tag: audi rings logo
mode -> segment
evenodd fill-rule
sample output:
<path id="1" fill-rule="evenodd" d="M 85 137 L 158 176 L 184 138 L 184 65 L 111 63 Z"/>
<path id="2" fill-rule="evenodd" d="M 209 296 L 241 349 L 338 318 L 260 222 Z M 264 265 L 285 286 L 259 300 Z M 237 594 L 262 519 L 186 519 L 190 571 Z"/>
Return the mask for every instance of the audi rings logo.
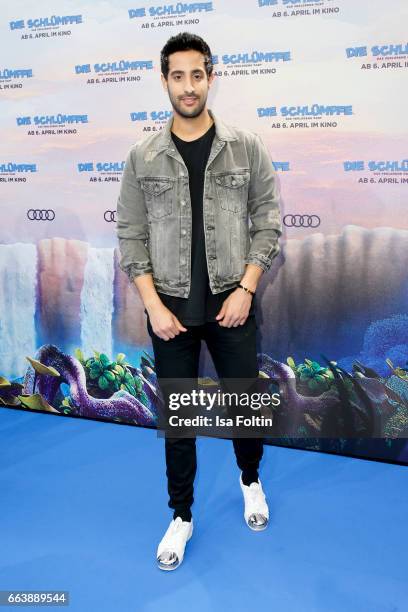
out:
<path id="1" fill-rule="evenodd" d="M 115 211 L 111 210 L 106 210 L 104 214 L 104 220 L 107 222 L 116 222 L 116 209 Z"/>
<path id="2" fill-rule="evenodd" d="M 319 216 L 315 215 L 311 215 L 305 214 L 306 215 L 294 214 L 288 214 L 284 216 L 283 221 L 284 225 L 288 227 L 295 227 L 314 228 L 319 226 L 321 221 Z"/>
<path id="3" fill-rule="evenodd" d="M 27 212 L 27 216 L 29 220 L 34 221 L 32 220 L 47 221 L 53 221 L 55 218 L 55 212 L 51 209 L 29 209 Z"/>

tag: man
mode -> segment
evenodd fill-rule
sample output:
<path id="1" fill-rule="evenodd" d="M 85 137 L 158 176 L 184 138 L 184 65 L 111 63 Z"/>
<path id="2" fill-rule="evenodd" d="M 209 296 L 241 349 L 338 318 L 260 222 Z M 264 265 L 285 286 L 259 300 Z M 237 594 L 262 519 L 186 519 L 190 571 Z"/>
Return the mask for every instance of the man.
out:
<path id="1" fill-rule="evenodd" d="M 229 126 L 206 106 L 208 93 L 214 79 L 211 50 L 201 37 L 185 32 L 169 38 L 161 53 L 161 81 L 173 107 L 173 115 L 161 131 L 136 142 L 127 155 L 117 207 L 117 232 L 121 256 L 120 267 L 137 287 L 145 308 L 148 332 L 152 340 L 158 382 L 164 378 L 197 379 L 201 339 L 205 339 L 219 378 L 247 377 L 255 380 L 258 375 L 256 344 L 255 291 L 260 278 L 280 250 L 278 239 L 282 231 L 279 205 L 280 197 L 277 177 L 265 146 L 258 135 L 250 131 Z M 173 518 L 157 549 L 157 564 L 160 569 L 169 570 L 179 567 L 183 559 L 186 544 L 193 532 L 193 485 L 196 472 L 196 439 L 165 436 L 165 451 L 169 504 L 173 511 Z M 233 438 L 233 444 L 240 475 L 239 481 L 243 496 L 245 521 L 252 530 L 262 530 L 268 525 L 269 511 L 258 473 L 259 463 L 263 455 L 263 440 L 258 438 Z"/>

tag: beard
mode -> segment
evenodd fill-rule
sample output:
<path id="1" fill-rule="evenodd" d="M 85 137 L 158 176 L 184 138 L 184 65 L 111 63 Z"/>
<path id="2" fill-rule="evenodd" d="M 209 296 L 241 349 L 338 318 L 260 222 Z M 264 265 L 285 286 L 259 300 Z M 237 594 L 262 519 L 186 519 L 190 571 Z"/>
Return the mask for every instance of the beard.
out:
<path id="1" fill-rule="evenodd" d="M 194 118 L 200 115 L 205 107 L 207 99 L 207 95 L 205 98 L 198 98 L 196 95 L 196 103 L 191 107 L 189 107 L 178 97 L 173 96 L 169 91 L 169 98 L 172 106 L 175 111 L 181 116 L 185 118 Z"/>

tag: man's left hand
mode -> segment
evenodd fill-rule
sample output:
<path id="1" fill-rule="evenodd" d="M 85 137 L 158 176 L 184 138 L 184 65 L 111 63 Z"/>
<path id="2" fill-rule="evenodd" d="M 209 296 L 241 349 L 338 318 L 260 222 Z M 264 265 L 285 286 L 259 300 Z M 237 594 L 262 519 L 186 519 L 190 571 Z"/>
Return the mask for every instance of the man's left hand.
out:
<path id="1" fill-rule="evenodd" d="M 224 301 L 221 309 L 217 315 L 216 318 L 220 325 L 226 327 L 236 327 L 244 324 L 248 316 L 253 296 L 239 287 L 229 295 Z"/>

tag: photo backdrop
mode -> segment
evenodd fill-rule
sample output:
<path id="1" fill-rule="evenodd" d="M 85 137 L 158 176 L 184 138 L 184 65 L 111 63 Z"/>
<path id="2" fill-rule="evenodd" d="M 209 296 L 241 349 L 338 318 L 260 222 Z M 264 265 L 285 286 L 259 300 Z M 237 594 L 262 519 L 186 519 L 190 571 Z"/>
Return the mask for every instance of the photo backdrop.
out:
<path id="1" fill-rule="evenodd" d="M 258 289 L 259 365 L 264 375 L 274 377 L 297 417 L 295 434 L 268 442 L 408 464 L 408 224 L 407 201 L 408 171 L 406 103 L 408 84 L 407 2 L 395 0 L 390 7 L 383 2 L 340 0 L 223 0 L 161 4 L 123 0 L 53 2 L 22 0 L 3 6 L 1 17 L 0 99 L 1 103 L 0 186 L 2 214 L 0 229 L 0 405 L 155 427 L 157 392 L 153 355 L 142 302 L 119 266 L 114 214 L 126 152 L 134 142 L 162 128 L 171 115 L 171 106 L 160 80 L 160 51 L 169 37 L 183 30 L 200 34 L 211 47 L 216 77 L 209 93 L 208 106 L 228 123 L 259 133 L 267 147 L 283 188 L 281 251 Z M 352 439 L 323 435 L 328 412 L 333 416 L 365 417 L 370 436 Z M 216 376 L 204 345 L 200 365 L 202 376 Z M 308 412 L 308 405 L 321 405 L 321 414 Z"/>

